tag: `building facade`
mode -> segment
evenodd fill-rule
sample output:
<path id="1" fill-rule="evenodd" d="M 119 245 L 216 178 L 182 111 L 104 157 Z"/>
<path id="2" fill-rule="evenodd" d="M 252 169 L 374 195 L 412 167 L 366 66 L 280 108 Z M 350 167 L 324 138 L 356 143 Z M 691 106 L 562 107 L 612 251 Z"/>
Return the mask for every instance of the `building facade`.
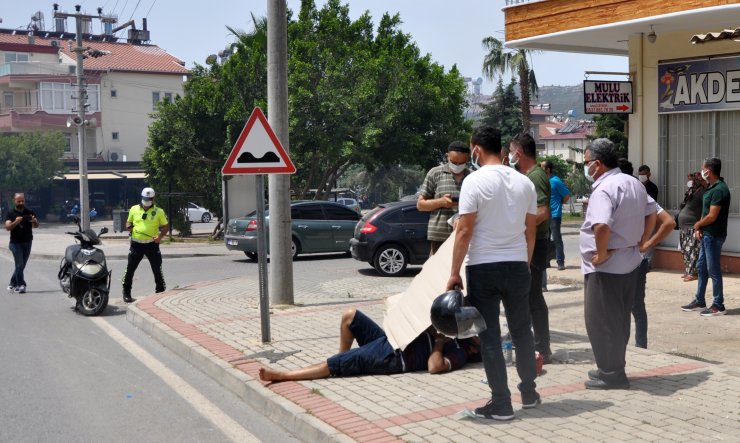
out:
<path id="1" fill-rule="evenodd" d="M 629 158 L 634 165 L 648 164 L 651 168 L 654 180 L 660 187 L 659 203 L 669 210 L 676 211 L 683 198 L 687 173 L 701 170 L 703 158 L 718 156 L 723 162 L 722 173 L 734 197 L 730 211 L 729 233 L 724 249 L 723 264 L 732 269 L 740 269 L 734 255 L 740 252 L 740 157 L 740 34 L 737 30 L 740 5 L 736 0 L 697 0 L 689 2 L 668 2 L 652 0 L 597 0 L 586 2 L 564 0 L 512 1 L 505 9 L 507 47 L 627 56 L 629 60 L 629 76 L 634 88 L 634 113 L 628 118 Z M 679 257 L 667 247 L 662 254 L 666 264 L 677 265 Z M 671 235 L 664 244 L 675 248 L 678 235 Z"/>

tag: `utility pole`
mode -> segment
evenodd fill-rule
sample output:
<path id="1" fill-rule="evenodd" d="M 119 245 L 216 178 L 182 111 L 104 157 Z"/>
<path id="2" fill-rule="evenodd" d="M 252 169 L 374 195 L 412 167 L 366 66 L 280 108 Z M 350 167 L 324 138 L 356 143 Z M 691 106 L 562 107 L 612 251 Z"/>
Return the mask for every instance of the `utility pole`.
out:
<path id="1" fill-rule="evenodd" d="M 293 269 L 291 246 L 290 175 L 269 174 L 269 191 L 270 213 L 269 225 L 270 237 L 270 266 L 269 293 L 274 304 L 294 304 Z M 285 149 L 289 153 L 288 96 L 287 67 L 287 6 L 285 0 L 267 0 L 267 21 L 268 85 L 267 89 L 268 103 L 268 122 Z"/>
<path id="2" fill-rule="evenodd" d="M 88 186 L 87 159 L 87 155 L 85 143 L 85 132 L 89 122 L 85 118 L 87 93 L 84 83 L 84 73 L 83 68 L 84 52 L 88 49 L 83 46 L 83 20 L 91 21 L 94 18 L 100 17 L 82 14 L 80 5 L 75 5 L 76 13 L 72 14 L 57 11 L 58 4 L 54 4 L 54 18 L 63 18 L 74 17 L 76 21 L 76 47 L 72 50 L 76 53 L 77 109 L 77 117 L 71 120 L 77 126 L 79 154 L 78 153 L 80 200 L 80 212 L 81 226 L 83 230 L 90 228 L 90 219 L 89 214 L 90 210 Z"/>

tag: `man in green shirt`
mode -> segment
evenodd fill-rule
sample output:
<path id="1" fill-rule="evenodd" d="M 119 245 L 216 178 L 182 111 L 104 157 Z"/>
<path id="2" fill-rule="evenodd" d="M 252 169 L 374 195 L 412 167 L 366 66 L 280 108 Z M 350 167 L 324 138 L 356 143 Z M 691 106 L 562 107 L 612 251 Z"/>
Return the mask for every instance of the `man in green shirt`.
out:
<path id="1" fill-rule="evenodd" d="M 695 237 L 701 240 L 701 247 L 697 261 L 698 283 L 696 294 L 693 301 L 681 307 L 685 312 L 700 310 L 700 315 L 709 317 L 727 314 L 724 305 L 722 272 L 720 262 L 722 246 L 726 239 L 730 201 L 730 192 L 721 175 L 721 160 L 715 157 L 704 160 L 701 174 L 703 179 L 710 183 L 703 196 L 702 218 L 694 224 Z M 709 276 L 712 280 L 713 292 L 713 304 L 708 308 L 706 307 L 705 294 Z"/>
<path id="2" fill-rule="evenodd" d="M 141 260 L 146 256 L 149 262 L 155 278 L 155 290 L 158 294 L 166 289 L 162 268 L 162 258 L 159 243 L 169 230 L 169 224 L 163 209 L 154 204 L 155 191 L 148 187 L 142 190 L 141 203 L 131 207 L 129 211 L 126 227 L 131 233 L 131 240 L 127 266 L 122 281 L 124 302 L 129 303 L 134 301 L 131 294 L 133 276 Z"/>
<path id="3" fill-rule="evenodd" d="M 454 141 L 448 146 L 447 155 L 447 163 L 433 168 L 428 172 L 421 187 L 417 203 L 417 210 L 425 212 L 431 212 L 429 219 L 427 237 L 431 244 L 430 256 L 434 254 L 439 247 L 451 234 L 452 228 L 447 222 L 457 211 L 460 189 L 463 180 L 470 172 L 467 166 L 470 156 L 470 149 L 467 143 L 460 141 Z"/>
<path id="4" fill-rule="evenodd" d="M 534 185 L 537 195 L 536 235 L 535 246 L 530 265 L 531 282 L 529 303 L 535 342 L 535 350 L 541 354 L 545 363 L 550 363 L 552 352 L 550 346 L 549 317 L 549 310 L 543 295 L 543 271 L 547 268 L 548 256 L 551 187 L 549 179 L 546 173 L 536 161 L 536 143 L 532 136 L 524 132 L 511 140 L 511 152 L 509 156 L 510 165 L 526 175 Z"/>

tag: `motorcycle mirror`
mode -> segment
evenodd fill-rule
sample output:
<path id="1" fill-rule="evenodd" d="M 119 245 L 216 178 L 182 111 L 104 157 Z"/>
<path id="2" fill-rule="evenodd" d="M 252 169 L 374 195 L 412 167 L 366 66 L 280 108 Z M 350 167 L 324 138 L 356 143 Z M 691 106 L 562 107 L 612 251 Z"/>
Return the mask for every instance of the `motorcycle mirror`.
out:
<path id="1" fill-rule="evenodd" d="M 99 235 L 105 234 L 105 233 L 109 232 L 107 227 L 102 227 L 104 228 L 101 228 Z"/>

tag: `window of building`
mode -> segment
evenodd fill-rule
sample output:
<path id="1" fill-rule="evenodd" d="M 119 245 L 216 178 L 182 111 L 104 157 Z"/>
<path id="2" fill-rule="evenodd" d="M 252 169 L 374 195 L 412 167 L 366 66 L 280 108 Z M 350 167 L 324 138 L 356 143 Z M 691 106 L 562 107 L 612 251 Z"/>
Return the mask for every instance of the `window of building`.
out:
<path id="1" fill-rule="evenodd" d="M 165 93 L 164 94 L 164 101 L 170 103 L 172 102 L 172 94 L 171 92 L 167 92 Z"/>
<path id="2" fill-rule="evenodd" d="M 660 189 L 658 201 L 667 209 L 676 209 L 682 203 L 686 189 L 687 174 L 701 170 L 704 158 L 717 156 L 722 162 L 721 174 L 725 179 L 731 193 L 735 194 L 740 176 L 740 153 L 736 148 L 736 141 L 740 139 L 740 111 L 715 111 L 666 114 L 660 116 L 660 164 L 664 166 L 658 185 Z M 731 199 L 730 214 L 740 214 L 740 199 Z"/>
<path id="3" fill-rule="evenodd" d="M 68 133 L 64 133 L 65 144 L 64 147 L 64 153 L 71 153 L 72 151 L 72 134 Z"/>
<path id="4" fill-rule="evenodd" d="M 76 86 L 66 83 L 40 82 L 41 109 L 49 113 L 70 113 L 77 110 L 77 100 L 73 98 L 77 96 Z M 90 105 L 86 108 L 86 112 L 91 113 L 100 112 L 99 101 L 99 85 L 93 84 L 87 85 L 87 95 L 86 102 Z"/>
<path id="5" fill-rule="evenodd" d="M 117 98 L 117 90 L 113 89 L 110 92 L 111 99 L 112 98 Z"/>
<path id="6" fill-rule="evenodd" d="M 27 63 L 29 60 L 29 53 L 11 52 L 5 52 L 5 63 Z"/>
<path id="7" fill-rule="evenodd" d="M 112 140 L 117 141 L 119 140 L 119 132 L 112 132 Z"/>
<path id="8" fill-rule="evenodd" d="M 14 108 L 14 93 L 9 91 L 5 91 L 3 95 L 4 99 L 4 109 L 9 110 Z"/>
<path id="9" fill-rule="evenodd" d="M 160 92 L 156 91 L 155 91 L 153 92 L 152 93 L 152 100 L 153 110 L 156 110 L 158 104 L 160 100 Z"/>

